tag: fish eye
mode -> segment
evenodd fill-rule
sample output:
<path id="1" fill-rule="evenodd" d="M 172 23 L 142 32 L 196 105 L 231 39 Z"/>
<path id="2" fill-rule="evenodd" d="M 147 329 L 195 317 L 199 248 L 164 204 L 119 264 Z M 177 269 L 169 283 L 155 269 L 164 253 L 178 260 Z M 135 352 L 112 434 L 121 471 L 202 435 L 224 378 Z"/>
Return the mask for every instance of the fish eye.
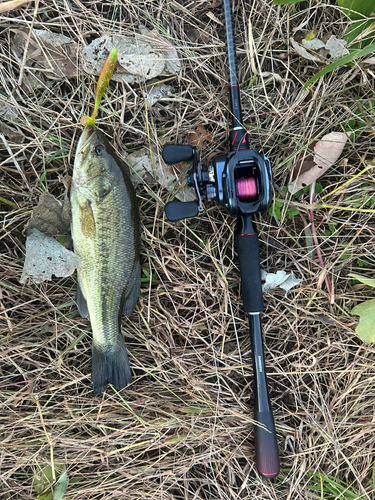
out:
<path id="1" fill-rule="evenodd" d="M 100 156 L 105 150 L 104 146 L 102 145 L 99 145 L 95 146 L 94 150 L 96 155 Z"/>

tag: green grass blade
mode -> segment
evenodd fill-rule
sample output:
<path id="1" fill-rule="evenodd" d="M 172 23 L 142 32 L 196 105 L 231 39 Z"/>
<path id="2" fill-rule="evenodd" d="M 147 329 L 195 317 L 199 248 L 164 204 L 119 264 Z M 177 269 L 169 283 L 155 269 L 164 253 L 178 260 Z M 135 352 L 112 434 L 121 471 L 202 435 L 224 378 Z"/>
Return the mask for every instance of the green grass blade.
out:
<path id="1" fill-rule="evenodd" d="M 304 0 L 273 0 L 275 5 L 286 5 L 298 3 L 302 2 Z"/>
<path id="2" fill-rule="evenodd" d="M 375 287 L 375 279 L 368 278 L 364 276 L 362 276 L 356 273 L 349 273 L 349 277 L 350 277 L 359 281 L 363 284 L 364 284 L 371 287 Z"/>
<path id="3" fill-rule="evenodd" d="M 374 43 L 361 50 L 357 50 L 350 53 L 346 55 L 322 69 L 307 82 L 303 85 L 304 90 L 321 77 L 330 72 L 338 68 L 355 60 L 368 55 L 375 51 L 375 43 Z"/>
<path id="4" fill-rule="evenodd" d="M 358 19 L 362 16 L 370 16 L 374 8 L 374 4 L 373 0 L 338 0 L 338 5 L 342 8 L 343 12 L 347 14 L 351 19 Z"/>
<path id="5" fill-rule="evenodd" d="M 7 198 L 0 197 L 0 203 L 3 203 L 8 205 L 12 207 L 13 208 L 18 209 L 18 207 L 15 203 L 11 201 L 6 199 Z"/>

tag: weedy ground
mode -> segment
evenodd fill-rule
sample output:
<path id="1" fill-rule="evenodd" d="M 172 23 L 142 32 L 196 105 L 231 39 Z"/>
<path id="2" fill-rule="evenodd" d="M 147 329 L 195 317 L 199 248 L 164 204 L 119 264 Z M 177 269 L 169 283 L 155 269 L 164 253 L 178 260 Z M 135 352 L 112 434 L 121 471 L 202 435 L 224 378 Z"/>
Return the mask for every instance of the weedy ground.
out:
<path id="1" fill-rule="evenodd" d="M 25 252 L 24 227 L 43 190 L 64 199 L 63 177 L 71 174 L 82 114 L 91 112 L 96 79 L 79 71 L 79 78 L 47 79 L 45 87 L 27 95 L 19 80 L 23 61 L 15 57 L 10 46 L 15 30 L 37 28 L 65 34 L 83 45 L 106 32 L 133 36 L 142 25 L 168 37 L 176 46 L 182 65 L 181 74 L 167 80 L 176 92 L 147 109 L 139 85 L 127 86 L 111 81 L 97 124 L 108 134 L 117 149 L 131 152 L 152 144 L 160 154 L 163 143 L 188 143 L 188 135 L 202 124 L 214 139 L 202 152 L 203 161 L 215 152 L 226 152 L 229 122 L 225 41 L 221 2 L 81 1 L 40 1 L 36 10 L 32 4 L 1 16 L 1 105 L 12 105 L 19 115 L 15 122 L 26 138 L 22 143 L 10 139 L 0 143 L 1 249 L 1 289 L 0 432 L 1 449 L 0 498 L 21 500 L 35 497 L 32 478 L 49 463 L 65 464 L 71 481 L 63 499 L 270 499 L 373 498 L 375 373 L 373 346 L 364 344 L 354 331 L 358 319 L 349 313 L 354 305 L 373 296 L 373 290 L 352 280 L 348 273 L 375 274 L 373 213 L 343 210 L 345 206 L 372 208 L 375 188 L 371 170 L 352 180 L 373 159 L 374 129 L 370 103 L 374 96 L 374 75 L 362 63 L 336 70 L 304 91 L 302 85 L 321 68 L 290 51 L 289 40 L 315 29 L 319 36 L 344 33 L 347 21 L 335 6 L 316 1 L 278 8 L 269 0 L 234 0 L 234 25 L 244 119 L 252 146 L 266 154 L 273 162 L 279 218 L 266 213 L 258 217 L 262 269 L 292 272 L 303 281 L 285 296 L 281 289 L 266 295 L 263 319 L 268 376 L 278 435 L 282 471 L 274 483 L 259 478 L 254 465 L 252 368 L 248 327 L 239 296 L 239 272 L 234 245 L 235 220 L 217 206 L 207 204 L 203 215 L 186 223 L 169 223 L 163 215 L 163 204 L 172 197 L 161 185 L 144 184 L 137 188 L 143 231 L 141 295 L 136 311 L 122 323 L 134 376 L 133 390 L 119 394 L 110 388 L 102 397 L 94 397 L 90 386 L 91 338 L 89 321 L 79 317 L 75 304 L 76 277 L 58 279 L 39 285 L 19 283 Z M 317 259 L 305 235 L 310 225 L 308 193 L 290 200 L 283 189 L 290 180 L 293 159 L 314 140 L 331 131 L 346 131 L 349 121 L 361 116 L 365 126 L 347 143 L 341 160 L 319 181 L 324 188 L 315 201 L 341 207 L 317 209 L 313 212 L 323 259 L 334 287 L 335 299 L 331 304 Z M 251 19 L 254 54 L 249 53 L 249 19 Z M 351 183 L 330 194 L 347 181 Z"/>

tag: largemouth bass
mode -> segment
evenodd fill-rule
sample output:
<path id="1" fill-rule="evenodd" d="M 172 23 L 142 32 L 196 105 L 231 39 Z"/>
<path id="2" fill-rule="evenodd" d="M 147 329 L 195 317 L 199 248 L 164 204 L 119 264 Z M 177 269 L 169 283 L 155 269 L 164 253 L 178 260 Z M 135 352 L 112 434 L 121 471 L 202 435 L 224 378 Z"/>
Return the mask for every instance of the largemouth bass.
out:
<path id="1" fill-rule="evenodd" d="M 77 306 L 82 317 L 90 317 L 93 335 L 92 348 L 92 386 L 95 394 L 101 394 L 110 382 L 117 390 L 130 387 L 132 379 L 124 340 L 121 334 L 121 314 L 130 315 L 133 311 L 139 296 L 141 279 L 140 260 L 140 221 L 137 201 L 128 166 L 117 156 L 102 132 L 93 126 L 86 126 L 79 140 L 75 158 L 71 194 L 72 218 L 72 230 L 74 250 L 80 259 L 78 279 Z"/>

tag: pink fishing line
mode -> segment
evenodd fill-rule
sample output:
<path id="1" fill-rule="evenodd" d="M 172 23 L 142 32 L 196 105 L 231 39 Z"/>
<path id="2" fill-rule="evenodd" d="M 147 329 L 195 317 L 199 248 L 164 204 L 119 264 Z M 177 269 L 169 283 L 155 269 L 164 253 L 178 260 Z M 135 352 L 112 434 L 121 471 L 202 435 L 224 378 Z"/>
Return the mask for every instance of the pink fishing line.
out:
<path id="1" fill-rule="evenodd" d="M 251 177 L 244 179 L 238 179 L 237 182 L 238 197 L 240 201 L 250 201 L 256 199 L 258 194 L 257 189 L 257 184 L 255 178 Z"/>

